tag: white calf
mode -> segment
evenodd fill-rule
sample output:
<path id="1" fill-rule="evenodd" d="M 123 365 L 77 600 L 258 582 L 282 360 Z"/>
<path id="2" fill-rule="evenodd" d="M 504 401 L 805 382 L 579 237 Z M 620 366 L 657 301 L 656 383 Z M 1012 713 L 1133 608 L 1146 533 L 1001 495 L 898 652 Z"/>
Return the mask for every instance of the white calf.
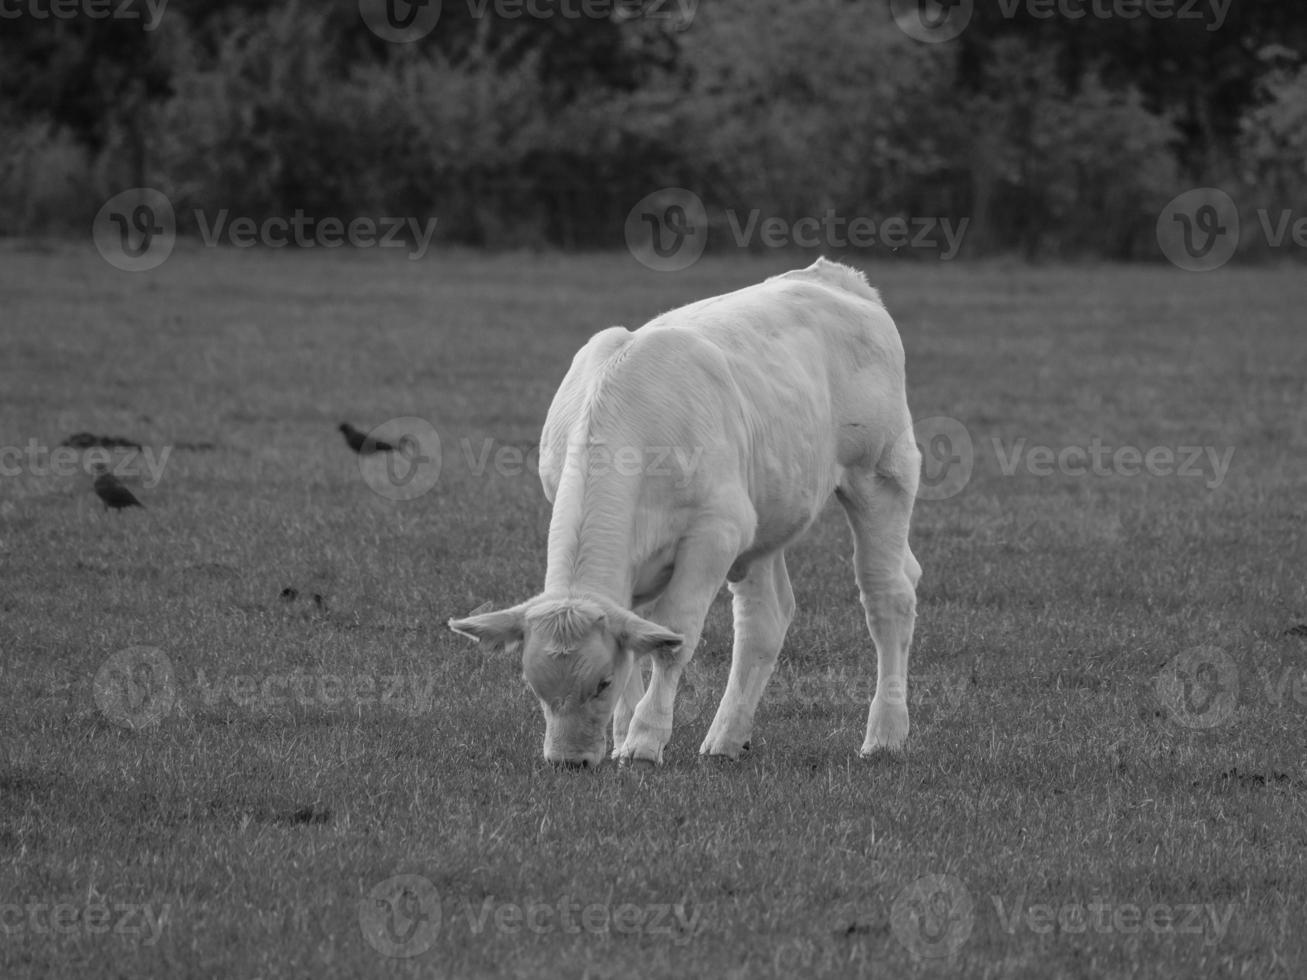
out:
<path id="1" fill-rule="evenodd" d="M 680 675 L 695 651 L 709 606 L 725 580 L 733 594 L 735 632 L 732 665 L 725 692 L 700 752 L 736 758 L 744 747 L 795 609 L 783 550 L 813 523 L 832 493 L 841 501 L 853 534 L 856 578 L 877 658 L 877 686 L 869 711 L 862 753 L 901 747 L 909 731 L 906 678 L 920 568 L 908 546 L 908 529 L 921 466 L 905 395 L 904 355 L 899 335 L 878 294 L 856 270 L 820 259 L 810 267 L 665 313 L 634 332 L 615 326 L 596 335 L 577 354 L 550 407 L 541 440 L 540 477 L 553 506 L 544 592 L 517 607 L 449 622 L 452 628 L 496 648 L 523 646 L 523 676 L 540 700 L 546 720 L 545 757 L 558 763 L 597 764 L 604 755 L 610 718 L 616 759 L 660 762 L 672 729 L 672 709 Z M 654 660 L 647 692 L 636 661 L 647 654 Z"/>

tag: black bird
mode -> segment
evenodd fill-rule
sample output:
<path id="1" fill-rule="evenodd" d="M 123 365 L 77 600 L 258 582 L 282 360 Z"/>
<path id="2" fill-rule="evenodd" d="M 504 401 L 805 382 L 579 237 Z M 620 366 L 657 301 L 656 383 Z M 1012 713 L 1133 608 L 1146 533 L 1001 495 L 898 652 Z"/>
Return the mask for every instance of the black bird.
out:
<path id="1" fill-rule="evenodd" d="M 95 493 L 103 502 L 106 512 L 111 508 L 118 510 L 134 506 L 144 509 L 142 504 L 126 486 L 107 470 L 103 464 L 98 464 L 93 468 L 97 474 L 93 486 Z"/>
<path id="2" fill-rule="evenodd" d="M 348 445 L 354 452 L 364 455 L 369 455 L 381 452 L 395 452 L 395 446 L 383 441 L 369 438 L 367 434 L 357 429 L 348 422 L 342 422 L 339 427 Z"/>

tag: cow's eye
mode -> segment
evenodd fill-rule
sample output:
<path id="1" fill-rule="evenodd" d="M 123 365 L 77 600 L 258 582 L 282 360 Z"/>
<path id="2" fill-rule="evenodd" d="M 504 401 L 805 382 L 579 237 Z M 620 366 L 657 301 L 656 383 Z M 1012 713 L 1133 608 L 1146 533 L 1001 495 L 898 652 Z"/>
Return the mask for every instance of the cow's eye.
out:
<path id="1" fill-rule="evenodd" d="M 612 678 L 605 678 L 600 681 L 596 690 L 596 696 L 602 695 L 612 684 Z"/>

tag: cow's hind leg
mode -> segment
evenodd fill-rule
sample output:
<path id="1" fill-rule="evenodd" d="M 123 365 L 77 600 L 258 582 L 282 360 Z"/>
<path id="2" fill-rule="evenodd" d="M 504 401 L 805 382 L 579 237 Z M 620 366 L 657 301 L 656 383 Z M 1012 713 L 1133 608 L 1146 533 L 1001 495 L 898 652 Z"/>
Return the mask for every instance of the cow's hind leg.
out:
<path id="1" fill-rule="evenodd" d="M 733 595 L 734 637 L 732 664 L 726 688 L 715 717 L 700 750 L 701 754 L 737 758 L 750 737 L 757 708 L 776 663 L 795 609 L 794 598 L 782 550 L 754 562 L 743 580 L 729 585 Z"/>
<path id="2" fill-rule="evenodd" d="M 908 736 L 907 677 L 908 657 L 915 621 L 915 586 L 922 570 L 908 547 L 908 532 L 913 502 L 912 490 L 873 472 L 864 470 L 848 470 L 837 492 L 853 533 L 855 572 L 867 623 L 877 654 L 877 687 L 870 705 L 862 754 L 867 755 L 881 749 L 899 750 Z"/>

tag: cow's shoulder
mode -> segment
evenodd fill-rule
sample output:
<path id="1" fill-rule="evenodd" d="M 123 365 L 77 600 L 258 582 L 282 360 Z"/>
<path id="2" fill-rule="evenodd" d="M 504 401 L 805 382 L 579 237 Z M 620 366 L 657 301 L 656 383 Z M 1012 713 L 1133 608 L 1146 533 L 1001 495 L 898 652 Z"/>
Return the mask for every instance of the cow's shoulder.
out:
<path id="1" fill-rule="evenodd" d="M 582 419 L 595 388 L 601 381 L 607 363 L 629 344 L 633 334 L 624 327 L 614 326 L 595 334 L 577 352 L 551 403 L 541 435 L 540 448 L 540 475 L 547 497 L 552 500 L 558 481 L 570 434 Z"/>

